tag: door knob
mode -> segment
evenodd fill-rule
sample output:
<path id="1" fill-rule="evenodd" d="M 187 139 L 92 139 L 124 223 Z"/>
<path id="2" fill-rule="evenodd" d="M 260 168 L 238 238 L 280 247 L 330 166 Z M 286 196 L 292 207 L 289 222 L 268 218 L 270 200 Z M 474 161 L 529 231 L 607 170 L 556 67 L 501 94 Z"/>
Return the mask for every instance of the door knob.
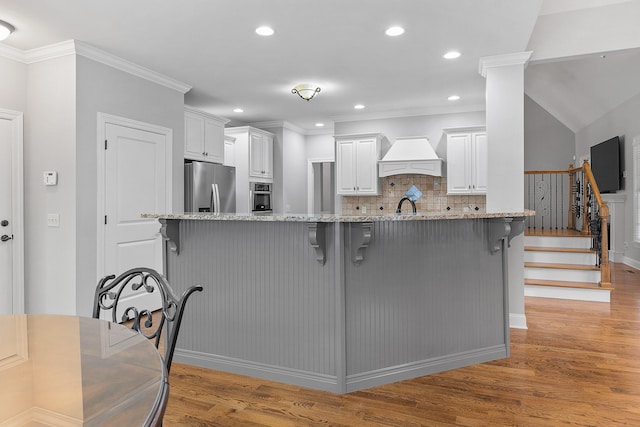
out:
<path id="1" fill-rule="evenodd" d="M 4 242 L 8 241 L 9 240 L 13 239 L 13 235 L 11 236 L 6 235 L 2 235 L 0 238 L 1 241 Z"/>
<path id="2" fill-rule="evenodd" d="M 0 221 L 0 226 L 1 226 L 5 227 L 9 225 L 9 222 L 7 220 L 4 220 Z"/>

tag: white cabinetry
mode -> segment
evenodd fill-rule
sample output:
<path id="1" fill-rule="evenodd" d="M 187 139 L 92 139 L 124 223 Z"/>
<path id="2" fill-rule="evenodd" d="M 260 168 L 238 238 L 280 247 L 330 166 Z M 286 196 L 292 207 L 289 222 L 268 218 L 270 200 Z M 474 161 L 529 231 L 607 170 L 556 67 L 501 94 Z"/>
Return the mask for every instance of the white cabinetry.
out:
<path id="1" fill-rule="evenodd" d="M 219 163 L 224 163 L 224 125 L 228 120 L 185 106 L 184 120 L 185 132 L 185 146 L 184 157 L 188 159 Z"/>
<path id="2" fill-rule="evenodd" d="M 273 137 L 271 134 L 260 132 L 251 132 L 249 144 L 250 144 L 249 153 L 249 175 L 252 177 L 273 179 Z"/>
<path id="3" fill-rule="evenodd" d="M 274 134 L 247 125 L 242 127 L 235 127 L 225 128 L 225 140 L 230 144 L 233 139 L 233 160 L 236 171 L 236 207 L 238 213 L 250 213 L 249 192 L 250 182 L 273 182 L 273 152 Z M 229 157 L 226 161 L 231 162 L 229 150 Z"/>
<path id="4" fill-rule="evenodd" d="M 380 195 L 380 188 L 377 167 L 383 147 L 388 147 L 388 142 L 382 134 L 362 134 L 360 135 L 346 135 L 336 136 L 336 184 L 337 194 L 346 195 Z"/>
<path id="5" fill-rule="evenodd" d="M 483 127 L 444 129 L 447 136 L 447 194 L 454 195 L 486 194 L 487 188 L 487 134 Z"/>
<path id="6" fill-rule="evenodd" d="M 235 157 L 235 138 L 225 135 L 224 138 L 224 160 L 223 164 L 226 166 L 230 166 L 234 167 L 236 166 Z"/>

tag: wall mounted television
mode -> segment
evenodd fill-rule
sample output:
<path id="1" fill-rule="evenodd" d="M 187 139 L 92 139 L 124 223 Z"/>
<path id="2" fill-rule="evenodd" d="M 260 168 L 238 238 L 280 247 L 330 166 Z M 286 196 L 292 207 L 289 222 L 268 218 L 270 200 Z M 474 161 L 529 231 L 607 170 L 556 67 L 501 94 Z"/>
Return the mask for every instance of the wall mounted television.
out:
<path id="1" fill-rule="evenodd" d="M 591 168 L 597 185 L 599 189 L 600 193 L 612 193 L 620 190 L 620 138 L 617 136 L 612 138 L 591 147 L 590 151 L 591 163 Z"/>

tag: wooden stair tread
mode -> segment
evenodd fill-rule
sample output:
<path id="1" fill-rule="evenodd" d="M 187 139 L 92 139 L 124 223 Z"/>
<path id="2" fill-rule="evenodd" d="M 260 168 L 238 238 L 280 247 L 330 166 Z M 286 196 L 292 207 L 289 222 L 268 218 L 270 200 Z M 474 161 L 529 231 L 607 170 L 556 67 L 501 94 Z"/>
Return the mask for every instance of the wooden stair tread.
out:
<path id="1" fill-rule="evenodd" d="M 526 228 L 525 231 L 525 236 L 541 236 L 564 237 L 592 237 L 590 233 L 582 233 L 581 231 L 566 229 L 551 229 L 547 228 L 543 229 L 537 228 Z"/>
<path id="2" fill-rule="evenodd" d="M 564 287 L 569 288 L 592 289 L 610 289 L 601 287 L 598 283 L 590 282 L 559 281 L 557 280 L 530 279 L 525 279 L 524 283 L 525 285 L 540 286 Z"/>
<path id="3" fill-rule="evenodd" d="M 524 249 L 526 251 L 538 251 L 551 252 L 574 253 L 591 253 L 595 254 L 596 252 L 593 250 L 585 248 L 569 248 L 549 247 L 529 246 L 525 246 Z"/>
<path id="4" fill-rule="evenodd" d="M 530 268 L 541 268 L 558 269 L 581 270 L 600 270 L 599 266 L 590 265 L 574 264 L 545 263 L 529 262 L 524 263 L 525 268 L 529 267 Z"/>

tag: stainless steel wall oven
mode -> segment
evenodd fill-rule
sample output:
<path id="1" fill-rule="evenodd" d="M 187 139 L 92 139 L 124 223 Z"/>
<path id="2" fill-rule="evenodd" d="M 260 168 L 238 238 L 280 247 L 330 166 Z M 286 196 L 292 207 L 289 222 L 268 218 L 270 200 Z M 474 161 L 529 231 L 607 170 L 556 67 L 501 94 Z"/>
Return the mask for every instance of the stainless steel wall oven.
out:
<path id="1" fill-rule="evenodd" d="M 250 182 L 250 205 L 253 214 L 267 214 L 272 213 L 272 183 Z"/>

